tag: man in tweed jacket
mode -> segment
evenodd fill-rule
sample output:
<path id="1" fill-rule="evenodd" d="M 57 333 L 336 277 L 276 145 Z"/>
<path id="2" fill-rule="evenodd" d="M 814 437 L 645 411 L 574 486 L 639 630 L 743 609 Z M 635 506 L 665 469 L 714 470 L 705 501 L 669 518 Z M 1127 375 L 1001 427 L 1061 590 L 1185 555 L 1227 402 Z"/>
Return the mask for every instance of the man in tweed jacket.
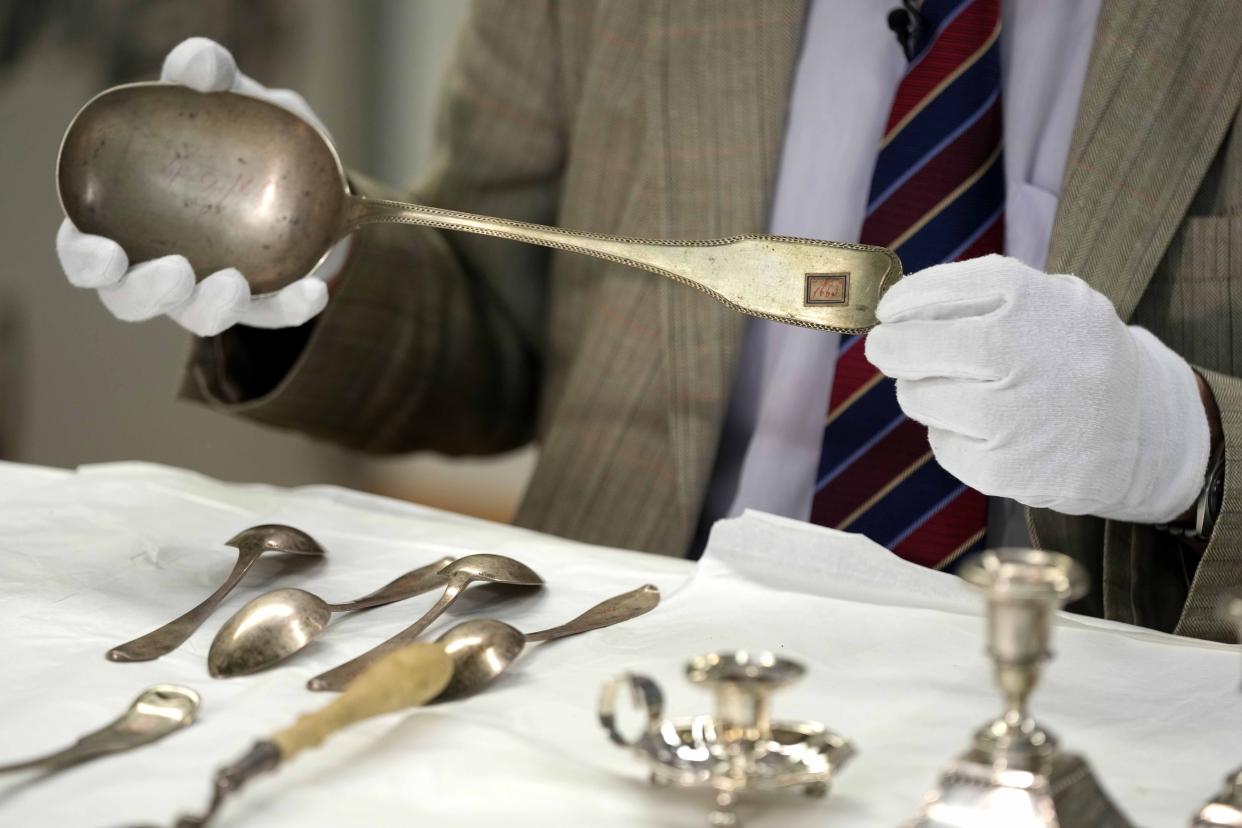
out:
<path id="1" fill-rule="evenodd" d="M 215 408 L 370 452 L 497 453 L 537 440 L 541 457 L 515 521 L 521 525 L 590 542 L 677 555 L 686 553 L 702 511 L 742 343 L 743 318 L 689 289 L 619 265 L 495 240 L 408 227 L 374 225 L 358 231 L 324 312 L 309 324 L 276 332 L 239 327 L 197 342 L 182 393 Z M 440 164 L 413 198 L 439 207 L 635 237 L 710 238 L 765 231 L 806 9 L 803 0 L 571 2 L 480 2 L 467 27 L 440 119 Z M 1213 610 L 1222 593 L 1242 585 L 1242 380 L 1242 335 L 1235 346 L 1233 295 L 1242 296 L 1242 6 L 1226 0 L 1188 4 L 1103 0 L 1045 269 L 1079 276 L 1110 300 L 1119 318 L 1143 326 L 1189 362 L 1204 381 L 1204 405 L 1217 408 L 1225 463 L 1224 503 L 1209 541 L 1197 548 L 1149 525 L 1033 509 L 1028 525 L 1037 544 L 1075 556 L 1094 577 L 1084 612 L 1189 635 L 1226 639 Z M 354 175 L 354 189 L 368 195 L 405 196 Z"/>

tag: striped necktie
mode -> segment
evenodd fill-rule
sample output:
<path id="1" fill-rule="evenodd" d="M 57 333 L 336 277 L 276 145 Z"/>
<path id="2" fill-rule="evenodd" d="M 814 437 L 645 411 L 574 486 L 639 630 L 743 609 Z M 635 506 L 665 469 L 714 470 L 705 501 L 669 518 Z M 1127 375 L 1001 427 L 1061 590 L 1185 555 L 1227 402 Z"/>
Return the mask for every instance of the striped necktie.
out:
<path id="1" fill-rule="evenodd" d="M 922 7 L 923 33 L 897 91 L 876 163 L 861 241 L 895 249 L 908 273 L 936 264 L 1002 251 L 1004 239 L 1004 182 L 999 58 L 1000 0 L 925 0 Z M 946 473 L 932 457 L 925 427 L 904 417 L 898 405 L 893 381 L 884 377 L 865 359 L 863 337 L 842 337 L 832 388 L 811 518 L 814 523 L 863 533 L 908 560 L 928 566 L 945 567 L 962 554 L 982 547 L 986 528 L 986 497 Z"/>

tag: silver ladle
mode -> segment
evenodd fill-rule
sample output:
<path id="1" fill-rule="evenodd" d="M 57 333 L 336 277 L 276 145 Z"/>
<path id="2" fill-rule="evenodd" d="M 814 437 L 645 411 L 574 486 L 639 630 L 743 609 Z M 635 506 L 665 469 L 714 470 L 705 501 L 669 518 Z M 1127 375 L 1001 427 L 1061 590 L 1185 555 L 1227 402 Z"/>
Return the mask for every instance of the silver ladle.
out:
<path id="1" fill-rule="evenodd" d="M 208 654 L 208 668 L 210 675 L 217 678 L 244 675 L 266 668 L 303 649 L 326 628 L 332 614 L 356 611 L 401 601 L 444 585 L 447 579 L 439 572 L 454 559 L 444 556 L 435 562 L 408 572 L 368 595 L 348 602 L 331 604 L 314 594 L 297 588 L 283 588 L 270 591 L 250 601 L 225 622 L 214 638 Z"/>
<path id="2" fill-rule="evenodd" d="M 364 653 L 308 681 L 307 688 L 317 691 L 341 691 L 356 677 L 382 656 L 416 640 L 462 593 L 470 583 L 482 581 L 525 587 L 540 587 L 544 583 L 541 577 L 525 565 L 509 557 L 492 554 L 476 554 L 459 558 L 442 569 L 439 573 L 447 577 L 448 583 L 442 596 L 421 618 L 404 630 Z"/>
<path id="3" fill-rule="evenodd" d="M 279 552 L 305 556 L 323 556 L 326 552 L 313 538 L 297 529 L 279 524 L 267 524 L 247 528 L 224 544 L 239 549 L 237 561 L 222 585 L 201 603 L 184 614 L 151 632 L 109 650 L 106 655 L 109 660 L 127 662 L 152 660 L 174 650 L 196 631 L 265 552 Z"/>
<path id="4" fill-rule="evenodd" d="M 80 737 L 73 745 L 46 755 L 16 763 L 0 766 L 0 773 L 40 768 L 50 772 L 59 771 L 102 756 L 129 750 L 151 743 L 192 723 L 201 703 L 199 695 L 191 689 L 174 685 L 160 684 L 146 689 L 136 698 L 124 714 L 104 727 Z"/>
<path id="5" fill-rule="evenodd" d="M 878 298 L 903 275 L 899 258 L 887 248 L 768 235 L 750 235 L 711 240 L 675 241 L 616 237 L 351 195 L 341 162 L 331 142 L 307 122 L 272 103 L 230 92 L 200 93 L 177 84 L 139 83 L 109 89 L 88 102 L 69 125 L 58 158 L 57 183 L 63 210 L 79 230 L 118 240 L 132 263 L 176 253 L 186 257 L 200 278 L 230 266 L 242 271 L 255 294 L 271 293 L 309 273 L 338 239 L 370 223 L 402 223 L 488 235 L 583 254 L 643 269 L 701 290 L 739 312 L 801 326 L 854 333 L 873 327 Z"/>

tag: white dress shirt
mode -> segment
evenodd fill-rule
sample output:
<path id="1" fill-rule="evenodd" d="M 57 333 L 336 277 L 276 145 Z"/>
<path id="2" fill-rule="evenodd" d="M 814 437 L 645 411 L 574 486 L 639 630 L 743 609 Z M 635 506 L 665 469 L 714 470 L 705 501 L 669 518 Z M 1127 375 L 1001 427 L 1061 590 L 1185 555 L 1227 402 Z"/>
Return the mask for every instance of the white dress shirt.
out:
<path id="1" fill-rule="evenodd" d="M 896 3 L 879 0 L 814 0 L 810 8 L 793 90 L 771 221 L 771 233 L 841 241 L 859 240 L 871 178 L 887 116 L 908 62 L 885 19 Z M 704 516 L 710 521 L 752 508 L 804 520 L 809 517 L 838 345 L 838 335 L 758 320 L 750 320 Z M 1003 0 L 1001 49 L 1006 195 L 1006 252 L 1034 267 L 1043 266 L 1101 0 Z M 1025 523 L 1016 503 L 991 500 L 988 544 L 1028 545 Z"/>

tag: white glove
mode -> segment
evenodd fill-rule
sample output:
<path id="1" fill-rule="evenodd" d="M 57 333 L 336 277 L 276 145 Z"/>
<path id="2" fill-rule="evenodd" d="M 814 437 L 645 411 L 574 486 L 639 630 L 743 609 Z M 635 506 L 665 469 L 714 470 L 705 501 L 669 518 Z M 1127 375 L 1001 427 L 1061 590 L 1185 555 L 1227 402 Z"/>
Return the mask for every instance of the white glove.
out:
<path id="1" fill-rule="evenodd" d="M 248 285 L 240 272 L 230 267 L 209 275 L 196 285 L 194 272 L 184 256 L 170 255 L 131 266 L 119 244 L 108 238 L 80 233 L 67 218 L 56 235 L 57 254 L 68 280 L 77 287 L 96 289 L 105 306 L 119 319 L 138 322 L 164 313 L 198 336 L 212 336 L 238 323 L 254 327 L 275 328 L 301 325 L 324 309 L 328 298 L 327 283 L 340 271 L 348 254 L 349 238 L 338 243 L 313 273 L 273 294 L 252 299 Z M 160 80 L 184 85 L 202 92 L 232 90 L 280 105 L 323 130 L 323 126 L 302 97 L 291 90 L 268 89 L 239 72 L 232 56 L 223 46 L 204 38 L 188 38 L 172 50 L 165 59 Z"/>
<path id="2" fill-rule="evenodd" d="M 1043 274 L 1010 257 L 994 256 L 935 266 L 903 279 L 889 290 L 877 307 L 878 325 L 866 339 L 866 356 L 881 372 L 896 379 L 898 402 L 907 416 L 929 427 L 930 446 L 941 465 L 960 480 L 986 494 L 1011 498 L 1027 505 L 1134 522 L 1158 523 L 1172 520 L 1191 506 L 1202 486 L 1209 455 L 1209 427 L 1194 372 L 1186 362 L 1146 330 L 1124 324 L 1108 299 L 1075 276 Z"/>

